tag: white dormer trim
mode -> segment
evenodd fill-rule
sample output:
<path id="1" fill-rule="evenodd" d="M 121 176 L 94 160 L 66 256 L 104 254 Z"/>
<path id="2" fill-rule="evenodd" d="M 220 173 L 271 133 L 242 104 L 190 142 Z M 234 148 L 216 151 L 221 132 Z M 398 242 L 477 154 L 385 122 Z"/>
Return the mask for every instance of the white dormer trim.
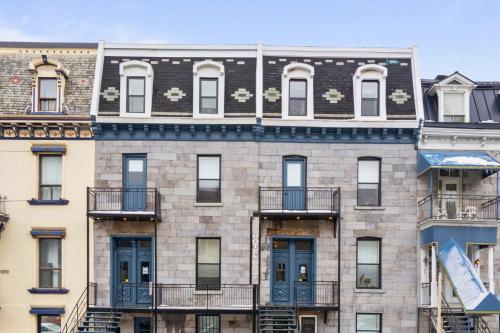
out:
<path id="1" fill-rule="evenodd" d="M 386 89 L 387 67 L 375 64 L 369 64 L 358 67 L 353 77 L 354 116 L 356 120 L 364 120 L 383 121 L 387 120 L 386 113 Z M 379 116 L 361 116 L 361 94 L 362 82 L 365 80 L 375 80 L 379 82 Z"/>
<path id="2" fill-rule="evenodd" d="M 293 120 L 314 120 L 314 91 L 313 89 L 314 67 L 310 65 L 302 63 L 292 63 L 284 66 L 282 77 L 282 119 Z M 289 116 L 289 81 L 292 79 L 304 79 L 307 83 L 307 105 L 306 116 Z"/>
<path id="3" fill-rule="evenodd" d="M 470 95 L 473 89 L 477 86 L 474 82 L 457 72 L 451 75 L 439 82 L 433 85 L 429 91 L 429 95 L 436 95 L 438 100 L 438 122 L 444 122 L 444 103 L 446 94 L 462 94 L 464 98 L 463 97 L 464 122 L 469 124 L 470 120 Z"/>
<path id="4" fill-rule="evenodd" d="M 120 86 L 120 117 L 140 118 L 151 117 L 152 103 L 153 83 L 154 73 L 151 64 L 142 61 L 132 60 L 131 61 L 123 62 L 119 64 Z M 127 77 L 131 76 L 141 76 L 145 78 L 145 104 L 144 113 L 127 113 Z"/>
<path id="5" fill-rule="evenodd" d="M 224 118 L 224 107 L 225 75 L 225 69 L 223 64 L 221 63 L 209 60 L 205 60 L 194 64 L 193 69 L 193 118 L 212 119 Z M 200 114 L 200 78 L 214 78 L 218 79 L 217 92 L 217 114 Z"/>
<path id="6" fill-rule="evenodd" d="M 65 91 L 68 75 L 69 77 L 69 71 L 61 64 L 59 60 L 42 56 L 42 57 L 31 60 L 28 65 L 28 69 L 32 74 L 32 91 L 31 112 L 40 112 L 39 90 L 39 80 L 45 78 L 51 78 L 56 79 L 56 109 L 47 111 L 44 112 L 63 112 L 67 111 L 65 105 Z"/>

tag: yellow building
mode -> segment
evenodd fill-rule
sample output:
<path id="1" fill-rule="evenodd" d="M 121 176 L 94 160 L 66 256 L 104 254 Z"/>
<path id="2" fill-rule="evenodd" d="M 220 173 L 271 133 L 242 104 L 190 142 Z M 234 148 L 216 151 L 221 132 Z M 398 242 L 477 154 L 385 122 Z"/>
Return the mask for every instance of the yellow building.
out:
<path id="1" fill-rule="evenodd" d="M 97 48 L 96 44 L 32 43 L 20 43 L 2 42 L 0 46 L 0 152 L 0 204 L 0 255 L 0 333 L 31 333 L 64 331 L 65 322 L 86 287 L 87 279 L 87 249 L 86 188 L 94 183 L 94 142 L 89 113 Z"/>

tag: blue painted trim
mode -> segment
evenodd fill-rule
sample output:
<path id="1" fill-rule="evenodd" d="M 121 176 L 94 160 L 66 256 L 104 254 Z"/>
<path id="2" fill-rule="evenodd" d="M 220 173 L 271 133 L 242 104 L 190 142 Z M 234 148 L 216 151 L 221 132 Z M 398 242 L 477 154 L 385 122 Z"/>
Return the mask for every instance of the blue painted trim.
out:
<path id="1" fill-rule="evenodd" d="M 66 151 L 66 147 L 64 146 L 32 146 L 31 151 L 35 153 L 43 153 L 47 152 L 54 153 L 65 153 Z"/>
<path id="2" fill-rule="evenodd" d="M 31 307 L 30 311 L 29 312 L 30 314 L 43 315 L 61 315 L 65 313 L 65 308 L 63 307 Z"/>
<path id="3" fill-rule="evenodd" d="M 342 143 L 357 143 L 364 144 L 368 143 L 407 144 L 416 144 L 418 137 L 418 128 L 344 128 L 273 126 L 262 126 L 258 122 L 254 124 L 246 124 L 242 125 L 232 124 L 227 125 L 221 124 L 140 124 L 105 123 L 94 124 L 93 128 L 96 141 L 109 140 L 147 140 L 156 141 L 160 140 L 173 141 L 244 141 L 267 142 Z"/>
<path id="4" fill-rule="evenodd" d="M 64 199 L 54 200 L 42 200 L 34 199 L 35 198 L 26 201 L 31 205 L 68 205 L 69 201 L 69 200 Z"/>
<path id="5" fill-rule="evenodd" d="M 64 237 L 65 235 L 65 231 L 63 230 L 31 230 L 31 232 L 30 232 L 32 237 L 45 236 L 51 236 Z"/>
<path id="6" fill-rule="evenodd" d="M 312 267 L 313 278 L 312 281 L 315 281 L 316 277 L 316 261 L 317 241 L 316 237 L 293 236 L 281 235 L 272 235 L 270 245 L 269 247 L 270 251 L 270 266 L 271 272 L 269 282 L 269 286 L 270 290 L 269 295 L 269 303 L 273 305 L 272 298 L 272 284 L 274 280 L 274 271 L 273 254 L 273 250 L 272 246 L 275 239 L 282 239 L 305 240 L 310 240 L 313 242 Z M 295 254 L 293 254 L 293 262 L 295 262 Z M 290 254 L 290 260 L 292 263 L 292 257 Z M 295 292 L 292 289 L 291 292 Z M 315 294 L 312 295 L 315 297 Z M 291 269 L 291 267 L 288 268 Z"/>
<path id="7" fill-rule="evenodd" d="M 449 242 L 453 238 L 460 248 L 465 252 L 467 251 L 467 244 L 496 244 L 497 227 L 479 227 L 457 226 L 432 226 L 425 229 L 420 232 L 420 245 L 424 246 L 434 242 L 438 243 L 440 247 Z"/>
<path id="8" fill-rule="evenodd" d="M 63 288 L 31 288 L 27 290 L 32 294 L 67 294 L 69 291 L 69 289 Z"/>

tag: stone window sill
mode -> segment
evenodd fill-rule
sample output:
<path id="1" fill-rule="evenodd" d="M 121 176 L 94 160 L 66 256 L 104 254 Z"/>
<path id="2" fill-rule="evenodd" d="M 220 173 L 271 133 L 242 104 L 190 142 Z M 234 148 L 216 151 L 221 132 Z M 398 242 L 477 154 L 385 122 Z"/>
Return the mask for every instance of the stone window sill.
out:
<path id="1" fill-rule="evenodd" d="M 385 210 L 385 207 L 379 206 L 355 206 L 354 209 L 357 210 L 381 210 L 379 211 Z"/>
<path id="2" fill-rule="evenodd" d="M 203 203 L 195 202 L 194 205 L 194 207 L 222 207 L 223 205 L 223 203 Z"/>
<path id="3" fill-rule="evenodd" d="M 381 289 L 359 289 L 355 288 L 354 291 L 354 293 L 358 293 L 377 294 L 385 294 L 385 290 Z"/>
<path id="4" fill-rule="evenodd" d="M 68 289 L 64 288 L 32 288 L 27 290 L 32 294 L 66 294 L 70 291 Z"/>
<path id="5" fill-rule="evenodd" d="M 33 199 L 26 201 L 31 205 L 68 205 L 69 201 L 69 200 L 64 199 L 54 200 L 44 200 L 34 199 L 33 197 Z"/>

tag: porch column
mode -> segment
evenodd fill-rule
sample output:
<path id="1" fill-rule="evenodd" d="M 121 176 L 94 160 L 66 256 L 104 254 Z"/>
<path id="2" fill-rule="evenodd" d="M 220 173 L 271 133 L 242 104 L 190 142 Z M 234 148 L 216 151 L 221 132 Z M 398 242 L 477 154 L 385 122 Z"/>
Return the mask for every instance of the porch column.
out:
<path id="1" fill-rule="evenodd" d="M 425 291 L 423 287 L 423 284 L 428 283 L 428 279 L 427 268 L 425 262 L 426 256 L 427 258 L 427 253 L 426 248 L 421 248 L 420 251 L 420 264 L 421 262 L 420 269 L 420 283 L 421 281 L 420 288 L 420 301 L 421 305 L 428 305 L 425 303 L 427 303 L 429 295 L 425 293 Z"/>
<path id="2" fill-rule="evenodd" d="M 431 262 L 431 303 L 431 307 L 436 307 L 437 305 L 437 289 L 438 285 L 437 280 L 437 263 L 436 250 L 436 246 L 433 242 L 431 249 L 431 257 L 432 255 Z"/>
<path id="3" fill-rule="evenodd" d="M 473 247 L 474 251 L 474 266 L 478 275 L 480 275 L 480 248 L 479 246 L 475 246 Z"/>
<path id="4" fill-rule="evenodd" d="M 495 287 L 494 284 L 494 255 L 493 246 L 489 246 L 488 249 L 488 275 L 489 291 L 494 294 Z"/>

